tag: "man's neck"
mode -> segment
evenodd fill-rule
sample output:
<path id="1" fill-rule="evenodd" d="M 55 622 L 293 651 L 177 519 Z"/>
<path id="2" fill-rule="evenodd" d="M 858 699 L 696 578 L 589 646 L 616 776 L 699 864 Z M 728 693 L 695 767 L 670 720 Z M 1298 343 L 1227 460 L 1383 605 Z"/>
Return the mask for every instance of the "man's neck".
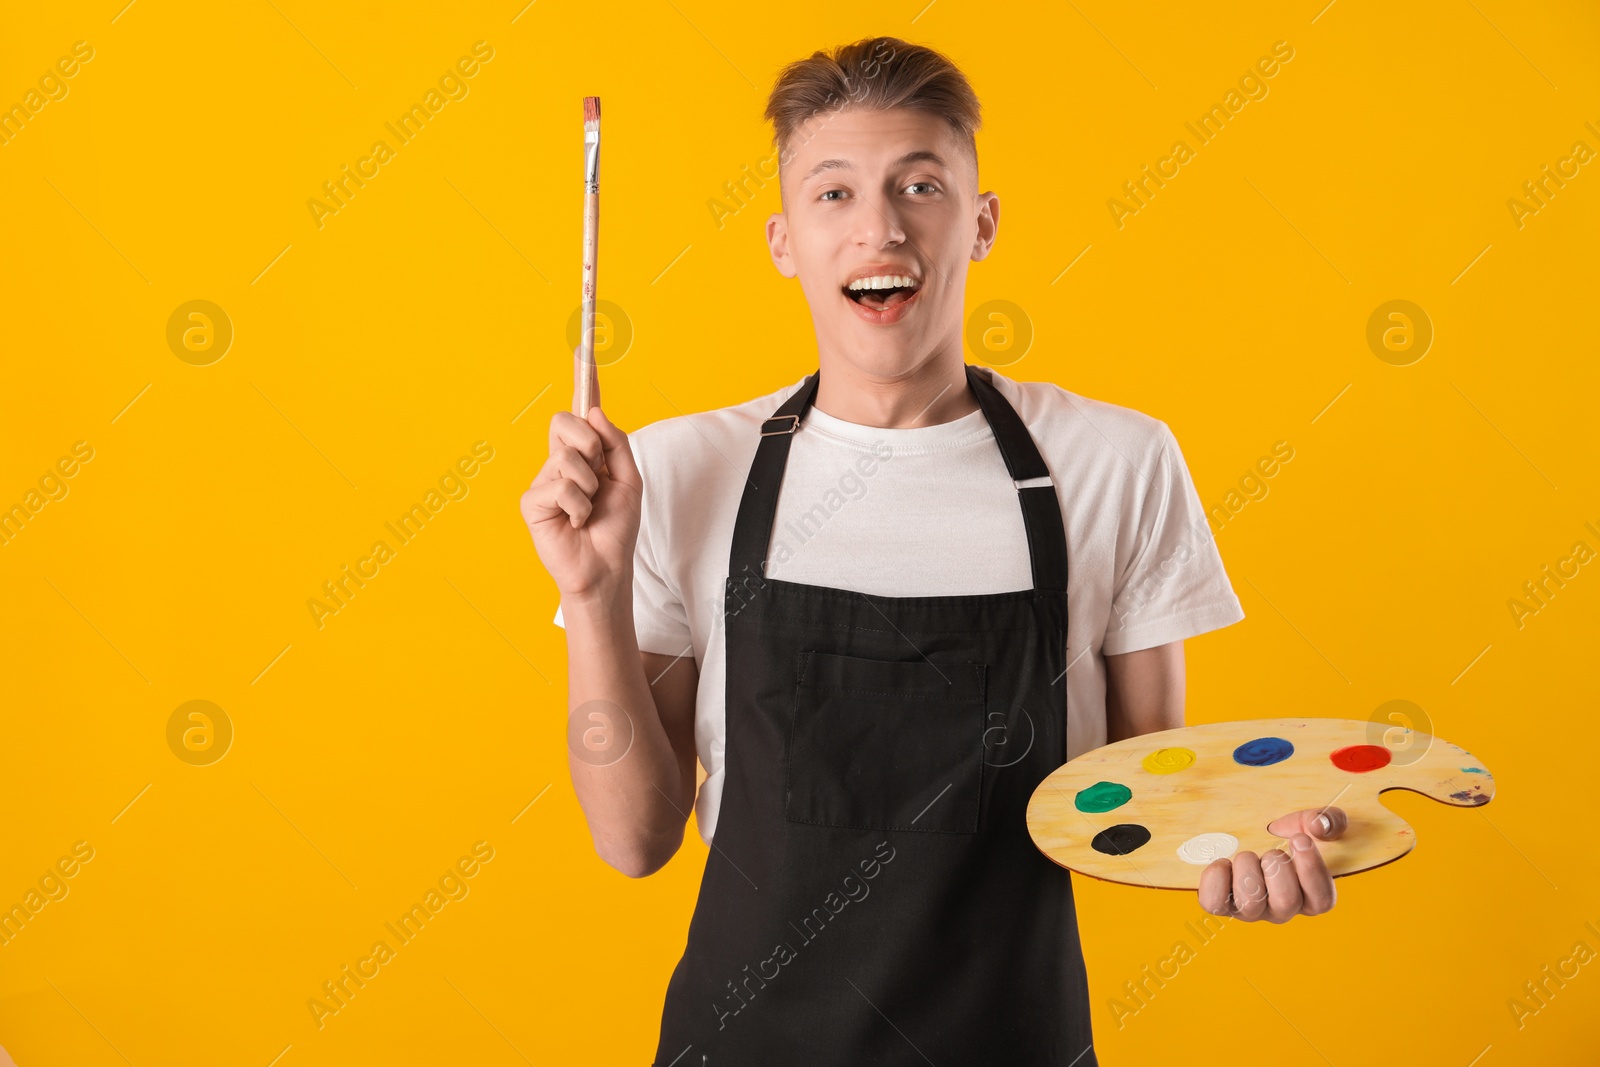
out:
<path id="1" fill-rule="evenodd" d="M 905 378 L 880 378 L 868 375 L 843 360 L 823 360 L 814 408 L 849 423 L 882 428 L 906 428 L 936 425 L 953 421 L 978 410 L 978 403 L 967 381 L 964 364 L 958 351 L 950 358 L 935 358 Z"/>

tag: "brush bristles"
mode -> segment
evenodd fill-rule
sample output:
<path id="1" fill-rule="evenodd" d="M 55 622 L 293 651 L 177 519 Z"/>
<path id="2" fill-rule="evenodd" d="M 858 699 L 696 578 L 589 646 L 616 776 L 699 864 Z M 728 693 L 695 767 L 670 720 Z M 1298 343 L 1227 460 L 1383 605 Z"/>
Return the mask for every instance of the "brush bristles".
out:
<path id="1" fill-rule="evenodd" d="M 600 117 L 600 98 L 596 96 L 583 97 L 584 117 L 586 128 L 590 124 L 598 124 Z"/>

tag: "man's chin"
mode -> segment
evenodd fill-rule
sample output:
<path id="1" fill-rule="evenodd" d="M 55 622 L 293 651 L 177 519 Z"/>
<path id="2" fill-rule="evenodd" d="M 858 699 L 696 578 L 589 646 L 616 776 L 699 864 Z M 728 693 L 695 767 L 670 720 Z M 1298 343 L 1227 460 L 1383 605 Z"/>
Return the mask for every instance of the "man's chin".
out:
<path id="1" fill-rule="evenodd" d="M 881 381 L 893 381 L 903 379 L 913 374 L 927 362 L 931 347 L 919 336 L 898 335 L 893 337 L 853 335 L 844 338 L 829 352 L 833 357 L 842 361 L 863 377 Z"/>

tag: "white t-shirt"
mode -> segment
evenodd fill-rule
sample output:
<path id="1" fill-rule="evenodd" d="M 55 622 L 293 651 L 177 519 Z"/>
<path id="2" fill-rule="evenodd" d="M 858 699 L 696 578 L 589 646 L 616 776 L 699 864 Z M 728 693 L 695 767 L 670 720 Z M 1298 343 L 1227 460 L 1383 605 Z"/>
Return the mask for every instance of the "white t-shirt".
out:
<path id="1" fill-rule="evenodd" d="M 1015 381 L 994 371 L 990 379 L 1016 410 L 1040 449 L 1060 499 L 1068 547 L 1068 759 L 1107 743 L 1105 655 L 1122 654 L 1194 636 L 1242 620 L 1243 612 L 1227 576 L 1178 445 L 1167 424 L 1133 410 L 1077 396 L 1049 382 Z M 778 503 L 767 567 L 767 577 L 885 596 L 964 595 L 1032 588 L 1031 563 L 1017 493 L 982 410 L 939 425 L 892 429 L 848 423 L 812 405 L 793 437 Z M 714 834 L 724 778 L 725 726 L 724 588 L 736 515 L 763 421 L 803 384 L 806 376 L 781 390 L 739 405 L 661 420 L 628 435 L 644 488 L 635 566 L 634 621 L 641 651 L 693 656 L 700 669 L 694 743 L 706 774 L 694 805 L 700 833 L 708 843 Z"/>

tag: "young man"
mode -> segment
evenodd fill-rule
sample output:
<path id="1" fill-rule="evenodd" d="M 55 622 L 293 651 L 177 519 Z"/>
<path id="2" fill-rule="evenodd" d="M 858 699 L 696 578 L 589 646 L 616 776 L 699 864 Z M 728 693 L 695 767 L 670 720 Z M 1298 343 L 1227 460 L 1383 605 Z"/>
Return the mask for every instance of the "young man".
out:
<path id="1" fill-rule="evenodd" d="M 657 871 L 679 847 L 691 806 L 711 849 L 683 955 L 667 989 L 655 1067 L 751 1064 L 1096 1064 L 1070 875 L 1034 848 L 1024 823 L 1027 800 L 1042 779 L 1067 759 L 1114 740 L 1183 725 L 1183 639 L 1242 619 L 1176 441 L 1160 420 L 963 363 L 962 326 L 967 263 L 987 257 L 998 233 L 999 199 L 977 185 L 978 101 L 963 75 L 935 51 L 877 37 L 789 65 L 767 106 L 779 149 L 782 209 L 766 225 L 771 257 L 783 277 L 798 277 L 816 328 L 819 371 L 768 395 L 733 407 L 657 422 L 625 436 L 598 408 L 552 418 L 550 456 L 522 503 L 539 555 L 558 585 L 569 648 L 569 767 L 599 855 L 631 877 Z M 1335 889 L 1312 839 L 1338 837 L 1346 817 L 1332 808 L 1286 814 L 1271 826 L 1292 848 L 1220 859 L 1204 872 L 1198 903 L 1213 914 L 1277 922 L 1331 908 Z M 696 796 L 696 756 L 708 773 Z"/>

